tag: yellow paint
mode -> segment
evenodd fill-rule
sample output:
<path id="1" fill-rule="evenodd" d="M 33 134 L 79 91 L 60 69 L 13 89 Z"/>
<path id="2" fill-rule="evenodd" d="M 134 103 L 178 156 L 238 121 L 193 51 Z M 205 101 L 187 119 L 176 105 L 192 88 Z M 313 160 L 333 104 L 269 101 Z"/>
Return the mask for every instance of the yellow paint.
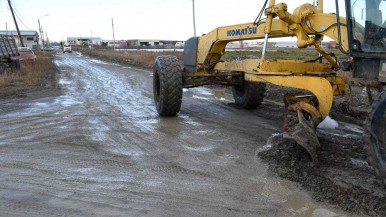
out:
<path id="1" fill-rule="evenodd" d="M 331 85 L 329 81 L 322 77 L 300 76 L 281 76 L 263 75 L 245 74 L 245 80 L 255 82 L 266 82 L 277 85 L 282 86 L 296 88 L 300 89 L 307 90 L 313 93 L 318 100 L 319 104 L 318 112 L 319 111 L 323 119 L 328 116 L 329 113 L 332 106 L 333 98 L 333 90 Z"/>
<path id="2" fill-rule="evenodd" d="M 263 21 L 257 26 L 252 23 L 239 24 L 221 27 L 215 29 L 211 32 L 203 36 L 199 37 L 197 61 L 199 66 L 198 69 L 203 69 L 205 61 L 212 62 L 220 59 L 224 53 L 227 43 L 234 41 L 262 39 L 268 30 L 270 38 L 287 37 L 291 37 L 295 36 L 297 39 L 297 44 L 299 48 L 303 48 L 316 45 L 314 44 L 322 39 L 316 39 L 314 35 L 316 34 L 329 37 L 338 42 L 336 19 L 335 14 L 324 14 L 317 8 L 309 4 L 304 4 L 295 9 L 294 14 L 287 13 L 287 7 L 285 3 L 281 3 L 270 7 L 266 11 L 269 15 L 276 18 L 271 20 Z M 345 18 L 340 18 L 342 38 L 342 46 L 344 50 L 348 51 L 348 40 L 346 22 Z M 339 69 L 336 64 L 335 60 L 326 56 L 321 47 L 315 50 L 323 54 L 335 69 Z M 244 34 L 228 34 L 228 31 L 237 31 L 241 31 L 245 30 Z M 257 31 L 253 31 L 254 34 L 249 34 L 251 28 Z"/>
<path id="3" fill-rule="evenodd" d="M 323 118 L 327 116 L 331 108 L 334 95 L 342 95 L 346 93 L 346 88 L 343 79 L 336 76 L 334 72 L 340 68 L 335 59 L 328 55 L 319 44 L 325 35 L 338 42 L 336 19 L 335 14 L 327 14 L 323 13 L 323 1 L 319 0 L 318 7 L 307 4 L 299 5 L 292 14 L 287 11 L 287 5 L 284 3 L 275 4 L 275 0 L 270 0 L 269 7 L 264 11 L 268 18 L 260 22 L 257 26 L 252 23 L 239 24 L 235 25 L 220 27 L 205 35 L 199 37 L 197 56 L 197 74 L 204 76 L 213 76 L 219 73 L 244 72 L 244 77 L 246 81 L 263 82 L 267 82 L 277 85 L 307 90 L 313 93 L 317 98 L 319 102 L 319 106 L 318 110 Z M 270 38 L 285 37 L 297 37 L 297 47 L 302 48 L 314 46 L 316 51 L 323 55 L 329 63 L 324 63 L 283 60 L 252 59 L 237 61 L 220 61 L 228 42 L 235 41 L 260 39 L 264 38 L 265 33 L 268 33 Z M 340 18 L 342 38 L 342 48 L 347 51 L 348 49 L 348 38 L 345 18 Z"/>
<path id="4" fill-rule="evenodd" d="M 214 70 L 229 71 L 242 71 L 247 73 L 258 74 L 290 75 L 296 74 L 309 75 L 327 75 L 331 74 L 331 65 L 324 63 L 311 63 L 302 61 L 292 60 L 266 60 L 262 61 L 259 59 L 247 59 L 245 60 L 229 61 L 217 63 Z"/>

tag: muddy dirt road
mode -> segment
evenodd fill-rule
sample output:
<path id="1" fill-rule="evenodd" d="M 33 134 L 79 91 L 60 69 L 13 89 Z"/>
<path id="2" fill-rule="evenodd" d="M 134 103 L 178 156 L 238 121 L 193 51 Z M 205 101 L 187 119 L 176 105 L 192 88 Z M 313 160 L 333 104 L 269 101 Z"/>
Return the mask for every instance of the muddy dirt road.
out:
<path id="1" fill-rule="evenodd" d="M 308 192 L 298 183 L 280 178 L 268 163 L 261 161 L 257 153 L 265 149 L 267 139 L 274 133 L 281 132 L 282 118 L 282 107 L 266 101 L 258 110 L 249 111 L 236 108 L 223 89 L 198 88 L 184 91 L 182 110 L 176 118 L 160 118 L 154 109 L 152 95 L 152 72 L 110 64 L 74 53 L 70 54 L 58 54 L 56 62 L 60 68 L 59 83 L 62 93 L 58 96 L 0 100 L 0 216 L 288 216 L 365 216 L 366 211 L 351 209 L 343 210 L 338 201 L 323 200 L 323 193 L 318 197 L 310 196 L 316 192 L 306 186 Z M 345 131 L 335 132 L 337 136 L 349 133 L 354 140 L 360 138 L 361 130 L 359 126 L 346 124 Z M 321 132 L 322 138 L 333 138 L 332 134 Z M 360 165 L 364 162 L 359 158 L 353 161 Z M 331 140 L 325 139 L 323 143 L 331 143 Z"/>

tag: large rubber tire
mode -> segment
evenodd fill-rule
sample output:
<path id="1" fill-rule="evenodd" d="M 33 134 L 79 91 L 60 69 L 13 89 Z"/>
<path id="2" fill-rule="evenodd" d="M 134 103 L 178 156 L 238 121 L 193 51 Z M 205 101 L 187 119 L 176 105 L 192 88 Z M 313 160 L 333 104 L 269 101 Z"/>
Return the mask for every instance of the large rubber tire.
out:
<path id="1" fill-rule="evenodd" d="M 11 59 L 10 62 L 10 66 L 12 71 L 16 70 L 20 70 L 21 68 L 21 64 L 19 59 Z"/>
<path id="2" fill-rule="evenodd" d="M 386 125 L 386 112 L 385 114 L 386 106 L 386 91 L 383 91 L 379 96 L 377 100 L 373 103 L 372 108 L 369 114 L 365 123 L 365 130 L 364 139 L 366 143 L 366 147 L 368 154 L 368 158 L 370 163 L 373 167 L 377 175 L 380 177 L 386 187 Z"/>
<path id="3" fill-rule="evenodd" d="M 233 95 L 236 105 L 237 105 L 243 108 L 250 109 L 254 109 L 262 103 L 265 95 L 266 89 L 266 85 L 265 83 L 255 82 L 244 82 L 244 84 L 243 85 L 233 86 L 232 91 Z"/>
<path id="4" fill-rule="evenodd" d="M 0 75 L 4 74 L 6 71 L 7 65 L 4 63 L 0 63 Z"/>
<path id="5" fill-rule="evenodd" d="M 21 70 L 21 64 L 20 59 L 15 59 L 15 69 L 17 70 Z"/>
<path id="6" fill-rule="evenodd" d="M 164 55 L 156 58 L 153 74 L 153 89 L 154 99 L 157 111 L 159 115 L 164 116 L 175 116 L 180 110 L 182 101 L 183 89 L 183 81 L 182 72 L 180 68 L 179 62 L 176 56 L 168 55 Z"/>

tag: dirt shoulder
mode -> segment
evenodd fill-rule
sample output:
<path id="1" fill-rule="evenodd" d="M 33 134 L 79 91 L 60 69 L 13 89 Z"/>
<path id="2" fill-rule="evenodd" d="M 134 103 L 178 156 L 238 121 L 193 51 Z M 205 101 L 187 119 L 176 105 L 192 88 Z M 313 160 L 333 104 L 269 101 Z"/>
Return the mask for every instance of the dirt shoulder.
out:
<path id="1" fill-rule="evenodd" d="M 57 78 L 58 70 L 52 70 L 47 73 L 47 77 L 40 83 L 35 85 L 27 85 L 22 82 L 16 82 L 9 86 L 0 88 L 0 99 L 22 98 L 26 97 L 30 97 L 35 98 L 55 96 L 60 95 L 61 92 L 58 86 L 57 82 Z"/>
<path id="2" fill-rule="evenodd" d="M 57 67 L 53 62 L 53 54 L 42 54 L 37 57 L 43 59 L 38 59 L 35 65 L 22 66 L 22 70 L 17 72 L 10 72 L 7 74 L 0 75 L 0 79 L 3 81 L 0 87 L 0 99 L 8 99 L 29 97 L 36 98 L 55 96 L 60 95 L 61 91 L 58 85 L 58 75 L 59 71 Z"/>

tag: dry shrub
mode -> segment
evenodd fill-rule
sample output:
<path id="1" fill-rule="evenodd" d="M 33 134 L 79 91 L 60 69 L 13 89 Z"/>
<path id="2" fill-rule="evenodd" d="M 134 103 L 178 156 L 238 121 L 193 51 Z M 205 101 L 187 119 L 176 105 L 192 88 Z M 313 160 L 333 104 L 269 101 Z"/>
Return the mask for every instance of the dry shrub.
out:
<path id="1" fill-rule="evenodd" d="M 117 51 L 105 49 L 95 49 L 93 50 L 86 50 L 82 52 L 93 57 L 110 61 L 122 63 L 127 64 L 149 68 L 153 67 L 156 58 L 161 55 L 174 55 L 182 61 L 182 53 L 180 52 L 166 51 L 158 52 L 144 51 L 140 50 L 134 51 Z"/>
<path id="2" fill-rule="evenodd" d="M 11 86 L 11 85 L 21 81 L 22 80 L 20 76 L 18 75 L 20 74 L 3 74 L 5 75 L 0 75 L 0 87 L 4 87 Z"/>
<path id="3" fill-rule="evenodd" d="M 21 63 L 21 71 L 10 72 L 8 69 L 8 72 L 0 76 L 0 87 L 4 87 L 8 86 L 17 85 L 17 83 L 22 83 L 23 85 L 30 86 L 38 85 L 47 77 L 48 73 L 55 68 L 53 61 L 52 55 L 50 56 L 41 56 L 39 55 L 35 62 L 31 63 Z"/>
<path id="4" fill-rule="evenodd" d="M 47 76 L 48 72 L 49 72 L 54 69 L 55 66 L 52 60 L 52 58 L 46 57 L 38 57 L 35 62 L 31 64 L 23 64 L 20 73 L 22 75 L 24 82 L 28 85 L 36 85 L 41 83 L 43 79 Z"/>

